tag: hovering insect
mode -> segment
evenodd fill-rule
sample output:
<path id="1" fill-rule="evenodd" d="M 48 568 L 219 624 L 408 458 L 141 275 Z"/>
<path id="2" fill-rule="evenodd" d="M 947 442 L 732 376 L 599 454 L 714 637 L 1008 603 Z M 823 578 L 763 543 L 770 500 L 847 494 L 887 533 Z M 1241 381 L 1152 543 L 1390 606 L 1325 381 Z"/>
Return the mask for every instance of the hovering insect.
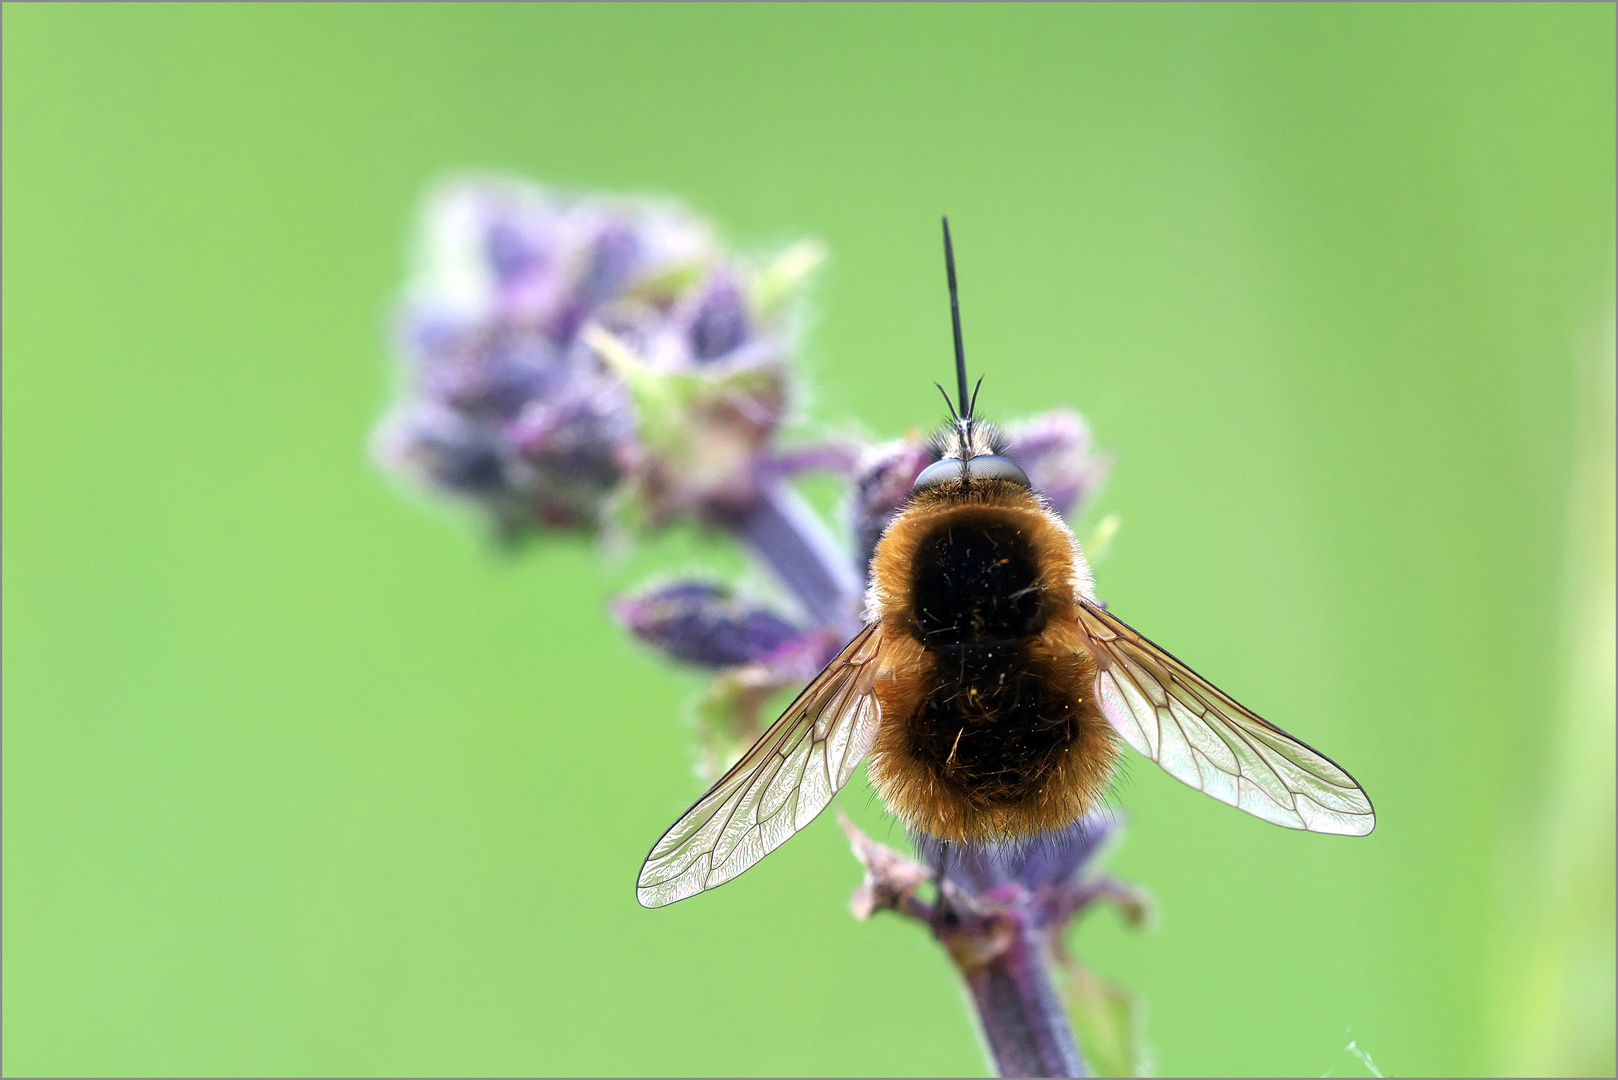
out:
<path id="1" fill-rule="evenodd" d="M 911 830 L 948 842 L 1013 842 L 1030 839 L 1075 822 L 1103 797 L 1119 756 L 1118 737 L 1181 781 L 1241 810 L 1288 828 L 1360 836 L 1374 828 L 1374 809 L 1359 783 L 1328 758 L 1251 712 L 1112 614 L 1095 597 L 1091 570 L 1070 529 L 1037 495 L 996 429 L 977 418 L 966 375 L 952 247 L 946 218 L 944 238 L 959 395 L 951 422 L 932 438 L 937 460 L 918 475 L 907 503 L 887 528 L 873 556 L 864 627 L 726 774 L 656 842 L 641 871 L 636 892 L 641 905 L 657 908 L 716 887 L 752 866 L 819 814 L 869 754 L 868 777 L 884 802 Z"/>

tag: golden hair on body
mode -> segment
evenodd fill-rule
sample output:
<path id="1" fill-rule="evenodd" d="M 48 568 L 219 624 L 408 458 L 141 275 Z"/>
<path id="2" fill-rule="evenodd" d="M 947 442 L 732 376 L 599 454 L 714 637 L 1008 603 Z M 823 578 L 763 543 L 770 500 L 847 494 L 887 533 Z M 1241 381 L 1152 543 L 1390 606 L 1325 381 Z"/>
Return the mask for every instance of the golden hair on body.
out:
<path id="1" fill-rule="evenodd" d="M 1058 829 L 1092 809 L 1107 788 L 1118 753 L 1115 733 L 1100 710 L 1093 688 L 1096 668 L 1074 614 L 1080 595 L 1093 600 L 1090 571 L 1068 527 L 1035 494 L 1010 480 L 961 478 L 918 493 L 890 525 L 874 554 L 867 618 L 878 623 L 893 658 L 874 686 L 884 719 L 867 764 L 870 778 L 888 808 L 912 828 L 943 840 L 980 842 L 1013 839 Z M 941 635 L 916 632 L 927 613 L 917 607 L 949 598 L 918 596 L 918 584 L 947 575 L 953 555 L 958 577 L 1016 578 L 1011 592 L 1031 588 L 1030 634 L 1000 637 L 996 629 L 979 625 L 976 639 L 929 649 L 926 642 Z M 943 613 L 947 619 L 992 621 L 994 605 L 970 595 Z M 975 547 L 992 552 L 990 566 L 961 565 Z M 945 573 L 918 574 L 918 567 L 942 562 Z M 944 636 L 974 638 L 970 625 Z"/>
<path id="2" fill-rule="evenodd" d="M 944 238 L 955 342 L 959 408 L 932 444 L 936 460 L 917 476 L 909 500 L 886 528 L 873 555 L 864 627 L 726 774 L 666 832 L 647 856 L 636 886 L 642 905 L 660 907 L 722 884 L 749 868 L 818 815 L 868 754 L 870 780 L 887 807 L 918 835 L 957 843 L 1030 842 L 1075 823 L 1105 796 L 1123 741 L 1184 782 L 1228 804 L 1287 828 L 1360 836 L 1374 828 L 1374 810 L 1356 780 L 1330 760 L 1245 708 L 1105 609 L 1095 598 L 1091 571 L 1069 527 L 1042 501 L 993 428 L 976 419 L 967 386 L 952 249 L 946 219 Z"/>

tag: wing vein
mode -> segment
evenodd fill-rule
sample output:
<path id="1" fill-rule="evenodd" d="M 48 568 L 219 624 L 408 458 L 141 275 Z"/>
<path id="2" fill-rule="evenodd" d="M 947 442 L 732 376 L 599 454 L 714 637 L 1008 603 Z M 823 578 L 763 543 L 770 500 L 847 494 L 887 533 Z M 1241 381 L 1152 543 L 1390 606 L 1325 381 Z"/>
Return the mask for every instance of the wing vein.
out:
<path id="1" fill-rule="evenodd" d="M 1172 655 L 1106 611 L 1081 598 L 1078 607 L 1079 620 L 1097 662 L 1096 695 L 1107 718 L 1126 741 L 1178 779 L 1226 803 L 1277 824 L 1319 832 L 1363 835 L 1375 827 L 1375 810 L 1361 786 L 1334 761 L 1236 702 Z M 1216 770 L 1231 780 L 1210 783 Z M 1229 763 L 1214 758 L 1228 756 Z"/>
<path id="2" fill-rule="evenodd" d="M 716 886 L 741 874 L 820 813 L 845 783 L 870 746 L 881 711 L 873 689 L 882 650 L 876 623 L 858 633 L 739 760 L 661 837 L 644 862 L 637 884 L 637 897 L 645 907 L 663 906 Z"/>

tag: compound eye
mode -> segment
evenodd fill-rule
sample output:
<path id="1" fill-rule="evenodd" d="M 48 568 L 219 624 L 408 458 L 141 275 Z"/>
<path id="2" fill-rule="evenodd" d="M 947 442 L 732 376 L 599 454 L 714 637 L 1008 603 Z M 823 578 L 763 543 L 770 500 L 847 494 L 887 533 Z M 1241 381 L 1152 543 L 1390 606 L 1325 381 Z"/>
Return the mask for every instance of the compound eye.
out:
<path id="1" fill-rule="evenodd" d="M 997 455 L 983 455 L 970 458 L 966 463 L 967 471 L 973 479 L 989 479 L 1009 481 L 1025 489 L 1031 489 L 1031 483 L 1025 472 L 1010 459 Z"/>
<path id="2" fill-rule="evenodd" d="M 961 479 L 963 475 L 962 462 L 959 458 L 945 458 L 926 467 L 917 477 L 913 484 L 913 493 Z"/>

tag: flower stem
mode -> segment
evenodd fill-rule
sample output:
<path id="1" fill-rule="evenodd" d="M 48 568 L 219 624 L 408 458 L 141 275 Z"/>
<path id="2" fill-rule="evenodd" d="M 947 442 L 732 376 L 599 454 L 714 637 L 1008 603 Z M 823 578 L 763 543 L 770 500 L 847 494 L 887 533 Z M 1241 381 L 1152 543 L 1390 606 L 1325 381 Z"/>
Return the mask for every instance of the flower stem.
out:
<path id="1" fill-rule="evenodd" d="M 978 1029 L 996 1074 L 1007 1077 L 1081 1077 L 1087 1074 L 1064 1002 L 1051 980 L 1051 942 L 1059 939 L 1078 906 L 1059 901 L 1048 884 L 1032 894 L 1015 882 L 977 894 L 971 893 L 970 872 L 960 880 L 945 879 L 933 903 L 918 895 L 923 883 L 940 881 L 937 860 L 928 865 L 872 841 L 843 814 L 839 821 L 867 875 L 851 901 L 851 912 L 862 921 L 886 909 L 926 926 L 954 963 L 968 991 Z"/>
<path id="2" fill-rule="evenodd" d="M 755 555 L 783 582 L 815 622 L 835 629 L 850 639 L 858 629 L 860 587 L 848 556 L 801 496 L 781 481 L 767 483 L 753 507 L 736 525 L 735 531 Z"/>
<path id="3" fill-rule="evenodd" d="M 1061 998 L 1051 983 L 1043 932 L 1018 920 L 1004 950 L 991 961 L 971 970 L 962 967 L 963 978 L 973 1001 L 979 1026 L 1000 1077 L 1082 1077 L 1087 1075 Z"/>

